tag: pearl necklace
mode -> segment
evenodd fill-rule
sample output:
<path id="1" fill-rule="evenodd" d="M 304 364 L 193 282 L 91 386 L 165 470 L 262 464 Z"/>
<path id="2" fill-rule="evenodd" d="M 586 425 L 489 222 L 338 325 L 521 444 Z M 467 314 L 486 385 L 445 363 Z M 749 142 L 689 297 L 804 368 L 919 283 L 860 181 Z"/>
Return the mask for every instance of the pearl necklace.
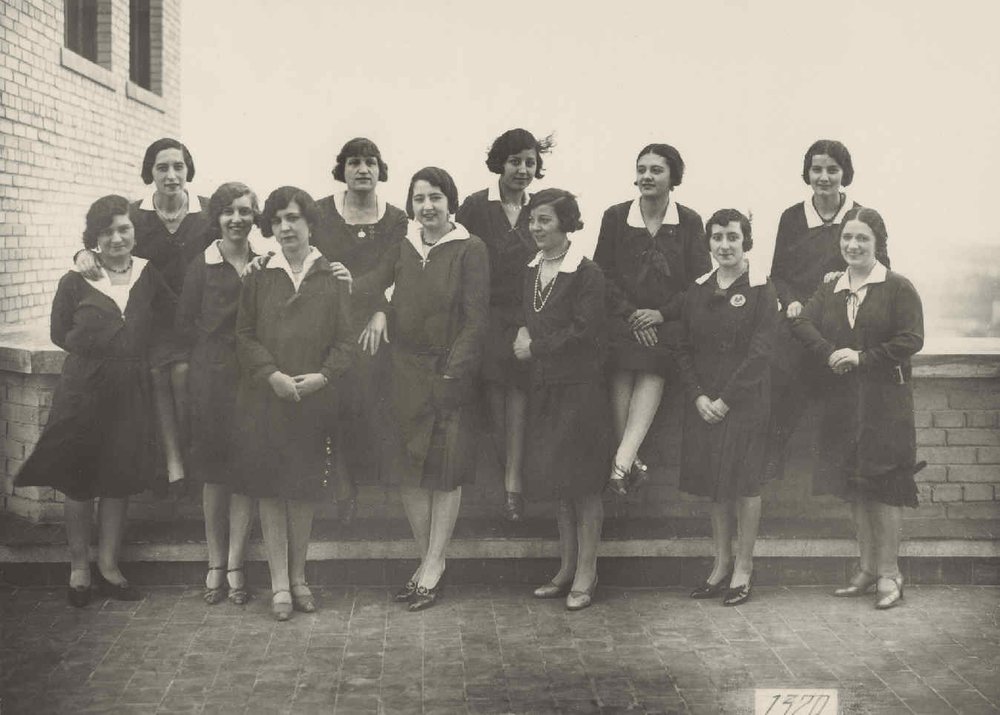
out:
<path id="1" fill-rule="evenodd" d="M 169 224 L 177 223 L 182 220 L 188 211 L 189 204 L 187 194 L 185 193 L 183 202 L 176 212 L 172 213 L 168 213 L 159 207 L 156 202 L 156 195 L 154 194 L 152 202 L 155 211 L 163 222 Z"/>
<path id="2" fill-rule="evenodd" d="M 533 306 L 534 312 L 539 313 L 544 307 L 552 293 L 559 274 L 558 271 L 554 277 L 543 287 L 541 281 L 542 266 L 540 263 L 536 275 L 533 297 Z M 569 247 L 565 251 L 557 256 L 549 258 L 541 255 L 541 262 L 552 262 L 560 260 L 568 253 Z"/>

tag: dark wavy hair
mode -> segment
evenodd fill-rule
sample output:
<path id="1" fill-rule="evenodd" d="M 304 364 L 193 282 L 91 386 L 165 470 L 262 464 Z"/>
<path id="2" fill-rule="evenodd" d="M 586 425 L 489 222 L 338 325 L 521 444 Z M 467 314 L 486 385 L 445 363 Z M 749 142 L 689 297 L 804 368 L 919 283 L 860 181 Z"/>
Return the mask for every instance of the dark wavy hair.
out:
<path id="1" fill-rule="evenodd" d="M 416 182 L 423 180 L 442 191 L 447 199 L 448 210 L 451 215 L 457 212 L 459 205 L 458 192 L 456 184 L 448 172 L 441 168 L 430 166 L 421 169 L 415 173 L 411 179 L 407 193 L 405 208 L 407 216 L 411 219 L 415 218 L 412 201 L 413 189 Z"/>
<path id="2" fill-rule="evenodd" d="M 752 229 L 751 222 L 749 218 L 737 209 L 729 208 L 717 210 L 705 223 L 705 235 L 706 241 L 709 241 L 711 236 L 711 226 L 716 225 L 724 228 L 730 223 L 735 221 L 739 223 L 743 237 L 742 247 L 744 251 L 749 251 L 753 248 Z"/>
<path id="3" fill-rule="evenodd" d="M 666 160 L 670 170 L 671 189 L 681 184 L 685 168 L 684 162 L 678 150 L 671 145 L 663 143 L 652 143 L 644 147 L 636 156 L 636 164 L 639 159 L 648 154 L 653 154 L 661 157 Z"/>
<path id="4" fill-rule="evenodd" d="M 388 166 L 383 160 L 378 146 L 372 140 L 362 137 L 357 137 L 345 143 L 336 157 L 332 175 L 336 181 L 345 182 L 345 176 L 344 171 L 347 159 L 354 156 L 373 157 L 377 160 L 379 172 L 378 181 L 388 181 Z"/>
<path id="5" fill-rule="evenodd" d="M 888 268 L 889 262 L 887 250 L 888 236 L 885 221 L 876 209 L 862 207 L 855 207 L 846 212 L 841 223 L 840 235 L 849 221 L 854 220 L 861 221 L 871 228 L 876 240 L 875 251 L 875 258 Z"/>
<path id="6" fill-rule="evenodd" d="M 555 144 L 553 134 L 548 135 L 539 140 L 530 132 L 521 128 L 515 128 L 505 132 L 494 140 L 487 154 L 486 164 L 490 172 L 496 174 L 502 174 L 504 165 L 508 157 L 528 149 L 534 149 L 537 156 L 534 178 L 543 178 L 543 159 L 542 155 L 549 152 Z"/>
<path id="7" fill-rule="evenodd" d="M 97 247 L 99 235 L 110 227 L 114 218 L 121 215 L 129 215 L 129 203 L 127 199 L 119 195 L 106 195 L 93 202 L 87 212 L 85 220 L 85 227 L 82 237 L 84 247 L 92 250 Z"/>
<path id="8" fill-rule="evenodd" d="M 547 188 L 532 195 L 527 205 L 529 212 L 538 207 L 546 205 L 552 206 L 558 220 L 560 230 L 566 233 L 571 233 L 582 229 L 584 225 L 581 219 L 581 212 L 576 197 L 568 191 L 556 188 Z"/>
<path id="9" fill-rule="evenodd" d="M 240 182 L 226 182 L 219 186 L 212 195 L 209 201 L 208 214 L 209 218 L 205 236 L 212 241 L 217 240 L 222 236 L 219 221 L 222 211 L 238 198 L 248 195 L 250 196 L 254 224 L 258 224 L 261 214 L 257 195 L 246 185 Z"/>
<path id="10" fill-rule="evenodd" d="M 813 157 L 819 155 L 827 155 L 841 167 L 843 174 L 841 182 L 842 186 L 847 187 L 853 182 L 854 170 L 852 159 L 849 151 L 845 145 L 837 140 L 821 139 L 811 145 L 804 156 L 802 177 L 805 184 L 810 185 L 809 175 Z"/>
<path id="11" fill-rule="evenodd" d="M 266 200 L 258 222 L 263 237 L 273 237 L 272 221 L 278 211 L 285 209 L 292 203 L 296 203 L 311 232 L 315 230 L 319 216 L 315 201 L 305 190 L 294 186 L 283 186 L 272 191 Z"/>
<path id="12" fill-rule="evenodd" d="M 153 184 L 152 170 L 158 153 L 166 149 L 179 149 L 182 153 L 183 159 L 187 167 L 187 182 L 192 181 L 195 175 L 195 167 L 191 153 L 184 144 L 174 138 L 162 138 L 155 141 L 147 147 L 143 159 L 141 171 L 141 177 L 145 185 Z"/>

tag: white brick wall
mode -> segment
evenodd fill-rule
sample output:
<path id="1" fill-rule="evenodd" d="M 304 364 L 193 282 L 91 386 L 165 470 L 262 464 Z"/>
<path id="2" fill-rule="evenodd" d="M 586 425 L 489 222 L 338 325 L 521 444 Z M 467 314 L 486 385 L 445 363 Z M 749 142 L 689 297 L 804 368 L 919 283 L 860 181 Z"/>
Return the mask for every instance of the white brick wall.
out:
<path id="1" fill-rule="evenodd" d="M 45 318 L 48 314 L 55 286 L 80 243 L 86 209 L 94 199 L 112 192 L 135 198 L 144 190 L 139 174 L 143 150 L 159 136 L 178 136 L 180 117 L 180 0 L 163 0 L 164 60 L 162 112 L 126 95 L 129 66 L 129 0 L 112 0 L 112 60 L 110 73 L 102 71 L 109 87 L 69 68 L 61 62 L 64 31 L 63 0 L 0 0 L 0 324 Z"/>

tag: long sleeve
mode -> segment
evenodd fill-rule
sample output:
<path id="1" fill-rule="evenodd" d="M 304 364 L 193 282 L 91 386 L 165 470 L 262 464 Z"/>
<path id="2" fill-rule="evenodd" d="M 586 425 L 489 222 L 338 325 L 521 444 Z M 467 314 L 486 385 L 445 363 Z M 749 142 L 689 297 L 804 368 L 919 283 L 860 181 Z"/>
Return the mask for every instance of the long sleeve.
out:
<path id="1" fill-rule="evenodd" d="M 598 340 L 601 334 L 605 320 L 605 278 L 599 270 L 585 270 L 581 268 L 578 273 L 580 286 L 573 303 L 572 321 L 565 327 L 538 338 L 532 337 L 530 349 L 533 356 L 543 356 L 556 354 L 563 351 L 572 351 L 577 344 Z"/>
<path id="2" fill-rule="evenodd" d="M 921 299 L 910 281 L 897 275 L 900 280 L 898 287 L 887 297 L 891 302 L 891 317 L 893 324 L 893 334 L 885 341 L 877 345 L 869 347 L 860 353 L 859 366 L 863 371 L 906 362 L 923 347 L 924 335 L 922 306 Z M 875 296 L 869 296 L 867 300 Z"/>
<path id="3" fill-rule="evenodd" d="M 337 311 L 335 318 L 335 342 L 330 348 L 325 358 L 320 372 L 331 382 L 343 375 L 353 364 L 357 357 L 357 349 L 355 340 L 351 329 L 352 323 L 349 310 L 349 299 L 347 293 L 347 289 L 338 282 L 337 287 L 338 292 Z"/>
<path id="4" fill-rule="evenodd" d="M 691 302 L 693 298 L 693 291 L 687 291 L 682 299 L 681 313 L 680 317 L 682 328 L 673 349 L 675 359 L 679 369 L 679 376 L 686 398 L 690 402 L 694 402 L 698 396 L 704 394 L 694 362 L 694 348 L 690 337 L 691 333 L 690 324 Z"/>
<path id="5" fill-rule="evenodd" d="M 53 301 L 50 323 L 50 338 L 53 343 L 64 350 L 69 351 L 66 338 L 73 326 L 74 313 L 78 299 L 77 292 L 73 284 L 80 280 L 75 273 L 69 272 L 60 279 Z"/>
<path id="6" fill-rule="evenodd" d="M 615 244 L 617 233 L 617 224 L 619 220 L 613 207 L 604 212 L 598 237 L 593 261 L 601 267 L 607 280 L 605 293 L 606 297 L 607 311 L 610 315 L 625 318 L 631 315 L 637 309 L 630 302 L 627 296 L 617 282 L 619 274 L 617 268 L 615 254 Z"/>
<path id="7" fill-rule="evenodd" d="M 792 221 L 790 212 L 786 210 L 780 218 L 775 241 L 775 245 L 771 267 L 771 279 L 783 308 L 787 308 L 790 303 L 798 300 L 801 302 L 800 298 L 794 295 L 791 285 L 787 279 L 789 268 L 789 257 L 788 244 L 791 232 L 789 225 Z"/>
<path id="8" fill-rule="evenodd" d="M 256 334 L 258 316 L 257 311 L 259 284 L 263 271 L 257 271 L 246 278 L 241 292 L 236 324 L 237 348 L 238 358 L 244 371 L 254 379 L 264 381 L 278 370 L 275 358 L 257 339 Z"/>
<path id="9" fill-rule="evenodd" d="M 197 341 L 198 328 L 197 324 L 203 300 L 206 274 L 204 262 L 195 260 L 189 265 L 178 301 L 175 322 L 177 332 L 189 347 Z"/>
<path id="10" fill-rule="evenodd" d="M 488 321 L 489 303 L 490 269 L 486 245 L 474 237 L 469 239 L 469 245 L 462 259 L 460 326 L 451 346 L 444 374 L 454 378 L 472 377 L 478 372 L 481 362 Z"/>
<path id="11" fill-rule="evenodd" d="M 697 278 L 712 270 L 712 264 L 707 242 L 704 237 L 704 229 L 700 219 L 695 216 L 690 220 L 686 220 L 681 224 L 684 235 L 685 280 L 676 284 L 676 292 L 667 299 L 666 303 L 657 307 L 665 321 L 679 320 L 681 314 L 684 294 Z"/>
<path id="12" fill-rule="evenodd" d="M 720 394 L 721 399 L 729 406 L 737 404 L 746 398 L 767 374 L 770 368 L 770 359 L 773 348 L 779 317 L 775 289 L 768 282 L 763 288 L 754 318 L 754 328 L 749 344 L 746 358 L 733 373 Z"/>
<path id="13" fill-rule="evenodd" d="M 375 267 L 366 274 L 354 278 L 352 290 L 357 302 L 375 306 L 375 311 L 388 312 L 391 308 L 391 304 L 385 297 L 385 292 L 395 281 L 396 266 L 406 237 L 404 237 L 384 252 Z"/>
<path id="14" fill-rule="evenodd" d="M 825 285 L 821 285 L 805 305 L 799 316 L 792 321 L 792 331 L 794 336 L 805 345 L 808 351 L 820 359 L 825 364 L 835 349 L 834 344 L 822 334 L 819 327 L 830 302 L 836 300 L 835 294 Z"/>

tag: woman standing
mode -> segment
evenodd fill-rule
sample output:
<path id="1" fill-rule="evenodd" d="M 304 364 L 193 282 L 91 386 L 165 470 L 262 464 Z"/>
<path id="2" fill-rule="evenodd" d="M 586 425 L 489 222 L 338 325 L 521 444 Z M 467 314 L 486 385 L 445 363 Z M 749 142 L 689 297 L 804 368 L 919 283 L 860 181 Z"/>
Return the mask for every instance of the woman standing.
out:
<path id="1" fill-rule="evenodd" d="M 293 609 L 305 612 L 315 611 L 315 601 L 306 581 L 305 565 L 315 505 L 325 494 L 329 485 L 339 381 L 356 359 L 347 301 L 347 288 L 334 274 L 332 267 L 308 241 L 318 219 L 314 201 L 304 190 L 286 185 L 272 192 L 265 203 L 260 223 L 264 237 L 275 236 L 282 248 L 263 268 L 246 277 L 241 294 L 236 327 L 238 357 L 243 371 L 237 398 L 240 439 L 236 492 L 260 499 L 260 515 L 273 588 L 272 611 L 278 620 L 288 620 Z"/>
<path id="2" fill-rule="evenodd" d="M 362 336 L 361 348 L 375 354 L 382 342 L 390 343 L 390 419 L 384 427 L 384 446 L 392 475 L 400 481 L 402 502 L 422 559 L 419 566 L 395 599 L 408 602 L 411 612 L 432 606 L 441 594 L 446 564 L 446 554 L 460 507 L 462 486 L 474 481 L 476 458 L 475 396 L 488 318 L 489 259 L 484 243 L 449 218 L 458 206 L 458 191 L 450 175 L 442 169 L 427 166 L 412 177 L 406 203 L 407 214 L 417 219 L 404 239 L 378 270 L 357 280 L 355 290 L 363 295 L 378 295 L 394 282 L 395 287 L 390 304 L 372 316 Z"/>
<path id="3" fill-rule="evenodd" d="M 376 192 L 377 184 L 388 180 L 388 168 L 376 144 L 367 138 L 354 138 L 344 144 L 336 158 L 332 173 L 335 180 L 345 184 L 347 189 L 317 201 L 318 225 L 312 243 L 329 262 L 342 264 L 355 277 L 373 271 L 385 254 L 394 249 L 406 234 L 407 218 L 402 210 L 383 201 Z M 339 519 L 347 525 L 353 521 L 357 507 L 357 482 L 381 480 L 380 449 L 374 438 L 379 432 L 379 406 L 384 396 L 381 387 L 387 380 L 387 361 L 383 353 L 378 355 L 363 354 L 344 381 L 340 401 L 341 410 L 338 423 L 341 467 L 349 494 L 340 500 Z M 354 336 L 359 337 L 380 301 L 380 295 L 361 302 L 361 296 L 353 294 L 351 310 Z"/>
<path id="4" fill-rule="evenodd" d="M 525 431 L 527 372 L 513 357 L 510 347 L 522 319 L 521 287 L 526 265 L 537 250 L 529 231 L 526 205 L 530 196 L 526 190 L 534 179 L 543 177 L 543 154 L 549 151 L 553 144 L 551 136 L 538 140 L 528 131 L 519 128 L 506 131 L 495 139 L 487 155 L 486 165 L 490 172 L 499 175 L 497 184 L 468 196 L 458 211 L 455 219 L 486 244 L 490 260 L 490 312 L 483 371 L 495 445 L 504 462 L 505 502 L 502 513 L 506 521 L 517 522 L 523 518 L 522 475 Z"/>
<path id="5" fill-rule="evenodd" d="M 242 276 L 247 265 L 255 256 L 250 247 L 248 237 L 260 214 L 257 198 L 250 188 L 238 181 L 221 184 L 210 199 L 208 235 L 212 242 L 204 252 L 202 259 L 191 260 L 180 296 L 177 315 L 177 331 L 190 349 L 189 375 L 190 437 L 188 477 L 203 485 L 202 493 L 209 564 L 204 599 L 210 606 L 224 600 L 228 589 L 230 601 L 238 605 L 244 605 L 249 598 L 242 570 L 252 511 L 252 499 L 242 494 L 233 494 L 235 400 L 239 377 L 235 331 Z"/>
<path id="6" fill-rule="evenodd" d="M 193 159 L 185 144 L 171 138 L 160 138 L 148 146 L 142 161 L 141 176 L 144 183 L 154 188 L 148 197 L 131 205 L 130 214 L 135 230 L 135 256 L 146 259 L 160 272 L 175 295 L 180 295 L 188 263 L 205 250 L 209 242 L 205 231 L 209 224 L 206 199 L 200 197 L 193 203 L 186 187 L 196 174 Z M 170 482 L 180 481 L 185 476 L 182 452 L 187 411 L 187 346 L 171 328 L 156 336 L 150 356 L 154 393 L 154 401 Z M 101 267 L 92 252 L 86 250 L 77 254 L 76 267 L 87 279 L 96 280 L 101 277 Z"/>
<path id="7" fill-rule="evenodd" d="M 712 499 L 712 528 L 715 551 L 714 569 L 704 584 L 690 594 L 695 599 L 711 598 L 723 594 L 723 606 L 738 606 L 751 596 L 752 556 L 761 513 L 761 488 L 766 454 L 770 393 L 770 358 L 778 315 L 777 295 L 766 278 L 751 277 L 745 253 L 753 246 L 750 220 L 734 208 L 716 211 L 706 223 L 707 244 L 719 268 L 701 277 L 684 295 L 677 361 L 685 394 L 680 482 L 683 491 Z M 732 550 L 734 521 L 737 544 L 735 559 Z"/>
<path id="8" fill-rule="evenodd" d="M 607 389 L 604 381 L 605 331 L 604 276 L 596 264 L 584 257 L 581 247 L 569 241 L 568 234 L 582 228 L 580 209 L 573 194 L 559 189 L 546 189 L 532 196 L 527 208 L 530 213 L 529 227 L 540 252 L 530 263 L 523 290 L 523 322 L 513 346 L 515 356 L 529 367 L 530 383 L 525 468 L 529 495 L 559 499 L 557 518 L 560 537 L 560 568 L 550 582 L 533 591 L 536 598 L 566 597 L 566 606 L 570 611 L 589 607 L 597 580 L 597 554 L 603 520 L 601 493 L 607 481 L 611 442 L 611 427 L 607 412 Z"/>
<path id="9" fill-rule="evenodd" d="M 684 163 L 678 151 L 668 144 L 650 144 L 640 151 L 636 160 L 636 182 L 640 192 L 639 199 L 612 206 L 604 214 L 594 258 L 607 277 L 610 310 L 612 411 L 618 445 L 611 470 L 611 489 L 623 496 L 631 485 L 636 488 L 646 477 L 646 467 L 637 456 L 658 409 L 666 379 L 672 368 L 669 342 L 673 342 L 683 291 L 699 276 L 712 268 L 699 214 L 673 201 L 670 194 L 683 179 Z"/>
<path id="10" fill-rule="evenodd" d="M 851 155 L 845 145 L 835 140 L 821 139 L 811 144 L 804 156 L 801 178 L 811 189 L 811 198 L 785 209 L 779 221 L 771 270 L 771 276 L 786 319 L 779 326 L 773 385 L 771 434 L 767 469 L 770 476 L 780 476 L 788 443 L 796 428 L 807 405 L 816 398 L 823 376 L 809 360 L 801 345 L 791 337 L 791 324 L 824 280 L 844 270 L 846 266 L 839 245 L 840 230 L 846 213 L 857 206 L 844 190 L 853 182 L 854 169 Z M 878 259 L 889 268 L 888 255 L 884 246 Z"/>
<path id="11" fill-rule="evenodd" d="M 140 596 L 119 571 L 119 559 L 128 498 L 153 486 L 162 469 L 157 469 L 159 455 L 153 415 L 148 355 L 154 333 L 163 321 L 172 320 L 174 297 L 158 272 L 144 259 L 132 256 L 135 239 L 127 199 L 111 194 L 94 201 L 87 213 L 83 242 L 88 251 L 93 251 L 103 271 L 99 280 L 91 280 L 72 270 L 61 279 L 54 299 L 51 320 L 51 341 L 68 352 L 54 398 L 50 417 L 36 447 L 17 477 L 16 486 L 48 486 L 63 492 L 71 570 L 68 599 L 73 606 L 84 607 L 91 599 L 90 541 L 94 498 L 99 498 L 98 523 L 97 593 L 120 600 L 138 600 Z"/>
<path id="12" fill-rule="evenodd" d="M 834 591 L 836 596 L 858 596 L 876 587 L 875 608 L 884 609 L 896 605 L 903 596 L 903 581 L 897 564 L 901 531 L 901 506 L 917 507 L 915 475 L 926 463 L 916 463 L 911 357 L 923 346 L 923 318 L 921 300 L 912 284 L 900 274 L 889 271 L 878 257 L 885 254 L 887 233 L 883 219 L 874 209 L 856 208 L 845 213 L 840 236 L 841 253 L 848 270 L 837 280 L 822 285 L 795 320 L 793 330 L 813 358 L 828 368 L 822 388 L 823 409 L 813 491 L 836 494 L 850 502 L 860 550 L 860 568 L 847 587 Z"/>

